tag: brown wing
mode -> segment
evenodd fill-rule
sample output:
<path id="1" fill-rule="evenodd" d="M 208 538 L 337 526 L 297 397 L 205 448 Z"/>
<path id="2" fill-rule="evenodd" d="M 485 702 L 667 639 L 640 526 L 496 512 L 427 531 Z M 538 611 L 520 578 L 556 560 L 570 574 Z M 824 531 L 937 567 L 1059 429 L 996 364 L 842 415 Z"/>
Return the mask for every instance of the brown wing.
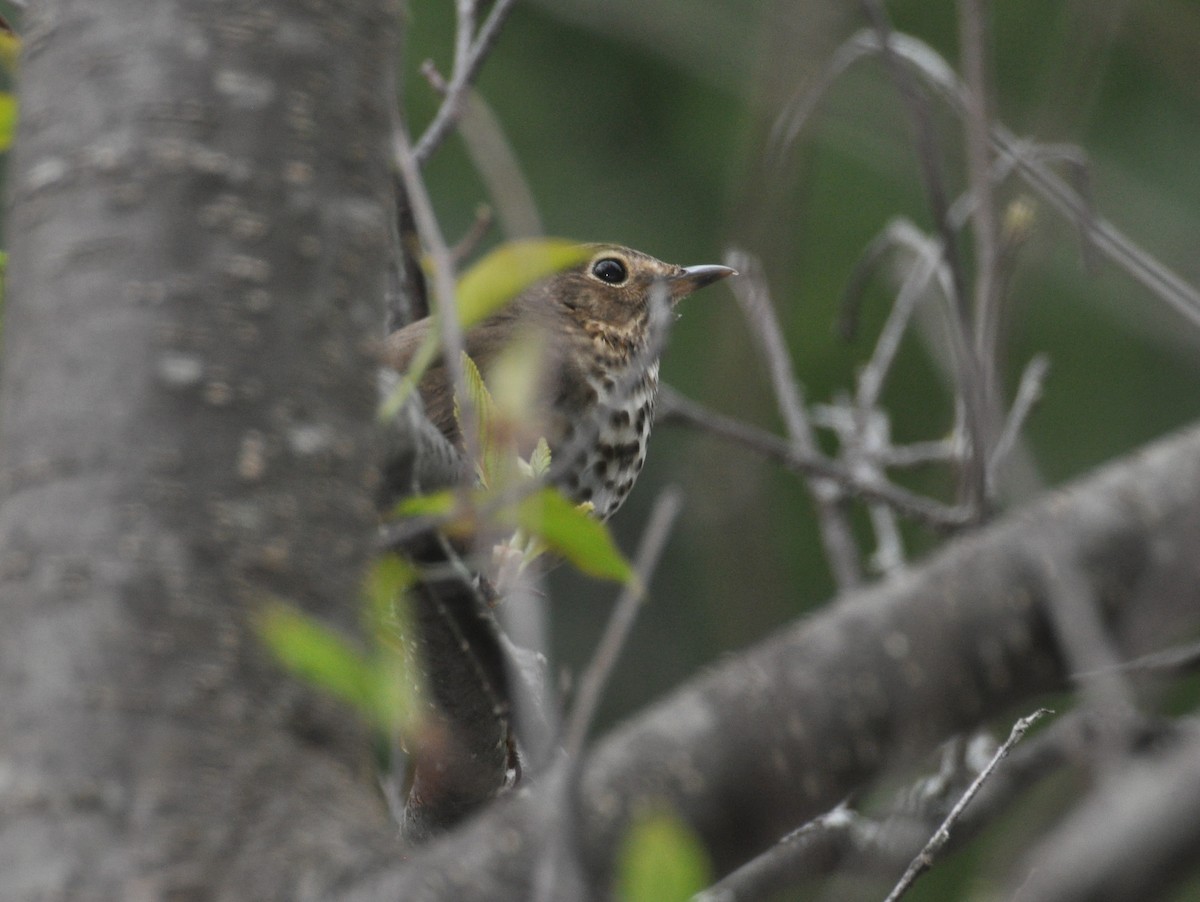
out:
<path id="1" fill-rule="evenodd" d="M 454 399 L 448 375 L 440 353 L 427 369 L 418 386 L 428 418 L 455 445 L 460 441 L 458 424 L 454 414 Z M 487 373 L 493 359 L 509 340 L 513 332 L 514 311 L 506 310 L 478 325 L 464 336 L 465 350 L 483 372 Z M 404 374 L 409 369 L 417 352 L 426 340 L 431 328 L 431 319 L 425 318 L 392 333 L 385 339 L 382 356 L 383 364 Z"/>
<path id="2" fill-rule="evenodd" d="M 431 322 L 430 318 L 424 318 L 395 331 L 385 338 L 381 357 L 383 365 L 402 373 L 407 371 L 417 350 L 424 341 L 429 332 Z"/>
<path id="3" fill-rule="evenodd" d="M 440 355 L 427 369 L 418 386 L 427 415 L 433 424 L 454 444 L 460 440 L 453 410 L 453 400 L 442 359 Z M 411 366 L 418 351 L 425 342 L 430 332 L 431 320 L 426 317 L 388 335 L 384 341 L 381 357 L 384 365 L 401 373 L 406 373 Z"/>

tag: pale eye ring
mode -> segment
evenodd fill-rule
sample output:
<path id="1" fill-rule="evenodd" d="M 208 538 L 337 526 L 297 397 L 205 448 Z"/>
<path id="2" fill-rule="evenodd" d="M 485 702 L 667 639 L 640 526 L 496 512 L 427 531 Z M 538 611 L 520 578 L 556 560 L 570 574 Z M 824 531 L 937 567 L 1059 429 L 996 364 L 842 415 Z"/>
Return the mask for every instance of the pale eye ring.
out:
<path id="1" fill-rule="evenodd" d="M 616 258 L 607 257 L 597 261 L 592 267 L 592 274 L 603 282 L 614 285 L 620 285 L 628 279 L 628 272 L 624 263 Z"/>

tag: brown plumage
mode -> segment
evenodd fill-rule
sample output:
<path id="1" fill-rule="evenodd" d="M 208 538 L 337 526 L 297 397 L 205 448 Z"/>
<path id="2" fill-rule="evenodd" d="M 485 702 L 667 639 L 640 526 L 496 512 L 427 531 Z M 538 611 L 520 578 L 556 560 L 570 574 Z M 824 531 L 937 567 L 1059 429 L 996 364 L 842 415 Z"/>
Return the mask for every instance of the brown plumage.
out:
<path id="1" fill-rule="evenodd" d="M 726 266 L 677 267 L 623 246 L 597 244 L 588 260 L 530 286 L 502 310 L 465 334 L 465 350 L 486 377 L 501 351 L 523 334 L 540 355 L 538 390 L 531 435 L 545 435 L 556 464 L 560 453 L 569 453 L 572 458 L 559 483 L 575 501 L 592 501 L 598 517 L 606 519 L 621 506 L 643 464 L 658 383 L 658 360 L 648 348 L 651 292 L 662 284 L 672 305 L 701 287 L 735 273 Z M 439 359 L 425 373 L 418 387 L 430 420 L 454 443 L 461 442 L 447 371 Z M 385 342 L 385 364 L 403 373 L 428 334 L 431 322 L 425 318 L 391 334 Z"/>

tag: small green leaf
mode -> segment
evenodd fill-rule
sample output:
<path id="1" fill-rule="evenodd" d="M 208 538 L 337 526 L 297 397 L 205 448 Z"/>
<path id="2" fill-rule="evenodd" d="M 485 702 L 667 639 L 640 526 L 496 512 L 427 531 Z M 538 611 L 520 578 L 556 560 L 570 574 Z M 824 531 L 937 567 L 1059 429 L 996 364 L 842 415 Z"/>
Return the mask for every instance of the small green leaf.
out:
<path id="1" fill-rule="evenodd" d="M 636 818 L 622 844 L 619 862 L 619 898 L 624 902 L 685 902 L 710 884 L 711 867 L 705 850 L 693 831 L 674 814 L 660 811 Z"/>
<path id="2" fill-rule="evenodd" d="M 517 506 L 515 513 L 516 525 L 530 535 L 537 537 L 548 547 L 568 560 L 582 571 L 595 577 L 627 582 L 633 578 L 632 568 L 617 548 L 606 526 L 574 505 L 555 489 L 545 488 L 522 500 Z"/>
<path id="3" fill-rule="evenodd" d="M 354 707 L 371 722 L 376 722 L 376 671 L 365 655 L 339 634 L 291 606 L 273 602 L 260 613 L 257 625 L 262 638 L 278 660 L 287 668 L 308 682 L 337 696 Z"/>
<path id="4" fill-rule="evenodd" d="M 540 437 L 536 446 L 529 459 L 529 463 L 530 474 L 534 477 L 540 477 L 544 475 L 548 472 L 551 462 L 551 452 L 545 437 Z"/>
<path id="5" fill-rule="evenodd" d="M 457 284 L 456 297 L 459 318 L 464 330 L 495 313 L 527 287 L 548 276 L 586 260 L 592 250 L 585 245 L 562 239 L 545 238 L 514 241 L 502 244 L 479 260 L 462 275 Z"/>
<path id="6" fill-rule="evenodd" d="M 412 565 L 402 558 L 394 554 L 384 556 L 374 561 L 368 572 L 365 586 L 371 627 L 375 630 L 393 628 L 396 621 L 396 604 L 403 592 L 415 581 L 416 575 Z"/>
<path id="7" fill-rule="evenodd" d="M 471 408 L 475 416 L 475 433 L 478 439 L 480 458 L 476 463 L 476 472 L 480 482 L 485 488 L 504 485 L 506 450 L 499 434 L 500 426 L 496 405 L 474 361 L 464 351 L 462 356 L 465 390 L 471 402 Z M 454 414 L 460 430 L 465 433 L 459 399 L 455 398 Z M 510 452 L 507 456 L 515 458 L 515 452 Z"/>
<path id="8" fill-rule="evenodd" d="M 421 689 L 420 668 L 415 659 L 410 603 L 406 590 L 415 582 L 418 575 L 410 563 L 396 555 L 388 555 L 375 561 L 368 574 L 365 590 L 368 604 L 369 628 L 375 640 L 376 651 L 372 661 L 375 693 L 374 701 L 377 723 L 389 732 L 396 731 L 403 735 L 411 734 L 422 709 L 420 703 Z"/>
<path id="9" fill-rule="evenodd" d="M 404 499 L 396 505 L 394 512 L 397 516 L 414 517 L 425 516 L 436 517 L 447 516 L 453 513 L 458 502 L 456 491 L 448 489 L 428 494 L 411 496 Z"/>
<path id="10" fill-rule="evenodd" d="M 405 636 L 409 636 L 407 599 L 401 594 L 390 598 L 387 620 L 372 624 L 376 648 L 370 653 L 364 653 L 335 631 L 288 605 L 273 602 L 258 615 L 257 626 L 263 641 L 281 664 L 307 683 L 335 696 L 355 709 L 365 721 L 386 734 L 408 733 L 420 711 L 418 669 L 414 666 Z M 379 575 L 375 589 L 381 592 L 397 573 Z"/>
<path id="11" fill-rule="evenodd" d="M 0 17 L 0 64 L 11 74 L 15 74 L 18 67 L 21 50 L 21 40 L 6 22 Z"/>
<path id="12" fill-rule="evenodd" d="M 2 92 L 0 96 L 0 151 L 6 151 L 11 147 L 17 126 L 18 110 L 17 100 L 12 93 Z"/>

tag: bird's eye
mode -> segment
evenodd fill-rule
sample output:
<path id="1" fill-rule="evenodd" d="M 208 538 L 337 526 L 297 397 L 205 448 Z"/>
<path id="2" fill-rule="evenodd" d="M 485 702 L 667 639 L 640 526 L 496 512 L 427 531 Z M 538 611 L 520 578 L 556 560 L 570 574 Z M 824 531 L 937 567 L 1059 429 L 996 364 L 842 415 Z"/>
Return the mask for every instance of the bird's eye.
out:
<path id="1" fill-rule="evenodd" d="M 625 264 L 620 260 L 613 258 L 605 258 L 596 262 L 592 268 L 592 274 L 602 281 L 611 284 L 618 285 L 626 281 L 628 274 Z"/>

